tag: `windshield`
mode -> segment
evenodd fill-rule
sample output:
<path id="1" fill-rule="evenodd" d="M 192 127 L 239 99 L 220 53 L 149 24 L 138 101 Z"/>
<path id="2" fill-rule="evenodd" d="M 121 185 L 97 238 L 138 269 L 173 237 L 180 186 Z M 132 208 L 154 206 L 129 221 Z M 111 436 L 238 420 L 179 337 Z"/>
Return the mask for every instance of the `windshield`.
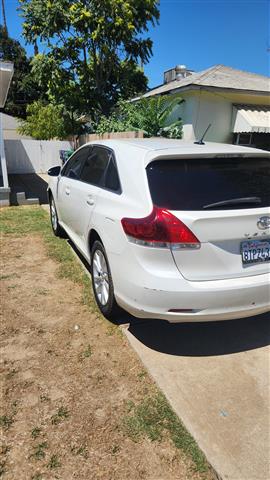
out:
<path id="1" fill-rule="evenodd" d="M 166 160 L 156 160 L 150 163 L 146 169 L 151 196 L 154 205 L 172 210 L 202 210 L 210 206 L 211 210 L 224 210 L 266 207 L 270 206 L 270 159 L 266 157 L 240 158 L 206 158 Z"/>

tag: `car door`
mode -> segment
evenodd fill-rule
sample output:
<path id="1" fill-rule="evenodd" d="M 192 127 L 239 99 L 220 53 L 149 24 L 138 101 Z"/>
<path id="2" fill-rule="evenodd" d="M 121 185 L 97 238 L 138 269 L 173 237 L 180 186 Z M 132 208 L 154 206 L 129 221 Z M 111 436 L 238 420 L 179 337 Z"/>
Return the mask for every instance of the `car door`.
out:
<path id="1" fill-rule="evenodd" d="M 74 212 L 77 210 L 76 203 L 77 188 L 76 187 L 82 167 L 89 153 L 90 149 L 89 145 L 81 148 L 72 155 L 62 170 L 59 179 L 57 187 L 57 197 L 56 199 L 59 218 L 61 223 L 67 231 L 68 234 L 72 233 L 72 219 L 76 213 Z"/>
<path id="2" fill-rule="evenodd" d="M 103 180 L 110 158 L 111 153 L 107 148 L 100 146 L 92 146 L 86 157 L 80 172 L 78 181 L 75 181 L 72 187 L 72 198 L 75 200 L 70 213 L 69 222 L 72 232 L 75 237 L 75 242 L 79 249 L 87 256 L 88 248 L 87 249 L 88 235 L 92 216 L 97 204 L 99 195 L 101 194 L 100 186 L 103 186 Z"/>

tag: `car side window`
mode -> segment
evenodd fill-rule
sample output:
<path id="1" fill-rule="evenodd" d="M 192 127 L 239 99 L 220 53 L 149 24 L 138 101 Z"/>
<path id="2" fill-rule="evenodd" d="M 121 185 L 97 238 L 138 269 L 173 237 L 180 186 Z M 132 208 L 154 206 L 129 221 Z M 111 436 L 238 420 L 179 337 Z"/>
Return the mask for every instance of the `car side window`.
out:
<path id="1" fill-rule="evenodd" d="M 104 187 L 113 191 L 118 192 L 119 192 L 120 188 L 120 182 L 118 173 L 115 161 L 112 154 L 111 155 L 110 161 L 106 171 L 104 183 Z"/>
<path id="2" fill-rule="evenodd" d="M 62 176 L 65 176 L 74 179 L 79 179 L 81 170 L 84 163 L 89 154 L 89 147 L 84 147 L 77 152 L 72 155 L 72 156 L 63 169 L 61 173 Z"/>
<path id="3" fill-rule="evenodd" d="M 80 180 L 90 184 L 99 186 L 103 186 L 103 182 L 104 176 L 106 170 L 110 159 L 110 155 L 111 155 L 110 151 L 102 147 L 94 146 L 91 150 L 89 155 L 86 160 L 83 166 L 82 170 L 80 174 Z"/>

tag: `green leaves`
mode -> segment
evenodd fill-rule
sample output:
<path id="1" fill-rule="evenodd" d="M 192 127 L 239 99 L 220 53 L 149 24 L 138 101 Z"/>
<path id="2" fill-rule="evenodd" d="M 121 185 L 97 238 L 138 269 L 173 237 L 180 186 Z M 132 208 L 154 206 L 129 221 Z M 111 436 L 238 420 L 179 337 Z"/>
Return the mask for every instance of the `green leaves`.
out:
<path id="1" fill-rule="evenodd" d="M 66 135 L 65 124 L 63 113 L 63 107 L 50 104 L 45 106 L 38 100 L 27 107 L 27 119 L 21 122 L 19 129 L 20 133 L 31 136 L 36 139 L 43 140 L 49 140 L 55 138 L 63 139 Z"/>
<path id="2" fill-rule="evenodd" d="M 0 24 L 0 55 L 1 59 L 12 61 L 14 64 L 14 73 L 10 87 L 8 96 L 5 108 L 5 112 L 17 117 L 24 118 L 26 113 L 26 104 L 38 99 L 39 98 L 44 96 L 44 91 L 37 84 L 31 73 L 31 68 L 30 59 L 28 59 L 25 50 L 17 40 L 10 38 L 4 29 Z"/>
<path id="3" fill-rule="evenodd" d="M 146 90 L 147 80 L 143 72 L 138 69 L 138 62 L 147 63 L 152 53 L 152 42 L 150 38 L 145 36 L 149 22 L 154 24 L 159 20 L 158 0 L 87 0 L 20 0 L 20 7 L 21 13 L 24 18 L 23 29 L 23 35 L 30 44 L 38 40 L 42 42 L 45 49 L 44 57 L 53 58 L 56 62 L 52 69 L 53 79 L 43 74 L 40 78 L 47 88 L 49 96 L 57 103 L 68 102 L 72 110 L 97 116 L 98 112 L 107 114 L 119 99 L 142 93 Z M 75 84 L 80 93 L 80 103 L 75 90 L 68 91 L 66 97 L 58 84 L 68 85 L 70 77 Z M 56 75 L 58 69 L 60 81 L 55 81 Z"/>
<path id="4" fill-rule="evenodd" d="M 142 130 L 147 137 L 156 136 L 161 136 L 169 138 L 182 138 L 182 122 L 180 118 L 172 122 L 172 115 L 183 101 L 180 97 L 167 95 L 165 96 L 157 96 L 146 98 L 144 97 L 135 102 L 130 102 L 120 101 L 111 116 L 108 117 L 102 116 L 96 127 L 96 132 L 100 134 L 107 132 L 114 132 Z"/>

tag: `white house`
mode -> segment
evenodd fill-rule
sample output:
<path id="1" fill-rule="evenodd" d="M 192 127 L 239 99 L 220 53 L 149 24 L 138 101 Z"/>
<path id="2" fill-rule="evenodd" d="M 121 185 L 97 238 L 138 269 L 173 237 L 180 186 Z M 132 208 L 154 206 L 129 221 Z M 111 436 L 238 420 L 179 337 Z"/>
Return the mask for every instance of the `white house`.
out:
<path id="1" fill-rule="evenodd" d="M 14 140 L 31 139 L 31 137 L 23 134 L 18 133 L 18 129 L 20 125 L 20 123 L 19 119 L 10 115 L 3 113 L 2 114 L 2 126 L 3 136 L 4 140 Z"/>
<path id="2" fill-rule="evenodd" d="M 1 159 L 0 182 L 0 206 L 9 205 L 9 198 L 10 190 L 8 180 L 5 151 L 3 136 L 3 122 L 2 113 L 0 110 L 0 155 Z M 0 109 L 3 109 L 5 104 L 8 92 L 14 69 L 13 68 L 13 63 L 9 62 L 0 61 Z"/>
<path id="3" fill-rule="evenodd" d="M 182 97 L 184 101 L 173 113 L 172 120 L 181 117 L 183 122 L 183 137 L 187 140 L 198 140 L 202 136 L 209 124 L 211 124 L 206 137 L 208 141 L 243 144 L 263 148 L 270 149 L 270 82 L 268 77 L 238 70 L 222 65 L 217 65 L 200 72 L 194 72 L 187 69 L 183 64 L 164 72 L 164 83 L 143 95 L 145 97 L 150 97 L 155 95 L 176 94 Z"/>

